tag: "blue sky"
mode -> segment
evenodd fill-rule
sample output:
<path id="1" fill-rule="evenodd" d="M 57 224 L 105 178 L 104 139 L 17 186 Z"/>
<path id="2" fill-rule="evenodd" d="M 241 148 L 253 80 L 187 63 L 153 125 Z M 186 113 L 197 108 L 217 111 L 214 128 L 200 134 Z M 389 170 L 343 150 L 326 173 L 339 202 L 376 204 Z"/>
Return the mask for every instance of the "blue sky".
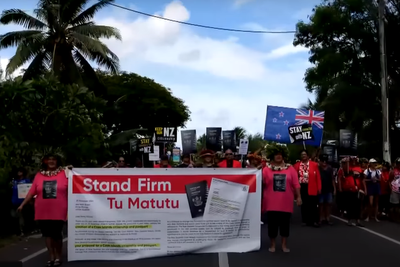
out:
<path id="1" fill-rule="evenodd" d="M 244 126 L 250 133 L 263 132 L 267 105 L 283 106 L 296 108 L 312 97 L 305 91 L 303 80 L 304 72 L 310 65 L 308 61 L 308 51 L 304 48 L 292 46 L 293 34 L 251 34 L 216 31 L 187 26 L 145 17 L 123 10 L 112 7 L 108 7 L 100 12 L 95 19 L 96 23 L 113 26 L 119 29 L 122 35 L 123 41 L 109 40 L 105 41 L 114 52 L 120 57 L 121 69 L 147 76 L 172 89 L 174 95 L 184 100 L 192 112 L 191 121 L 187 123 L 187 129 L 197 129 L 198 135 L 204 133 L 206 127 L 221 127 L 228 130 L 236 126 Z M 116 0 L 116 4 L 178 20 L 221 27 L 242 29 L 278 31 L 283 30 L 294 30 L 296 22 L 307 19 L 315 5 L 321 2 L 317 0 L 304 0 L 300 1 L 286 0 L 277 1 L 273 0 L 188 0 L 174 1 L 156 0 L 146 1 Z M 37 0 L 17 0 L 0 2 L 0 9 L 18 8 L 31 12 L 35 8 Z M 1 63 L 4 68 L 15 49 L 0 50 Z M 17 26 L 1 26 L 0 33 L 21 29 Z"/>

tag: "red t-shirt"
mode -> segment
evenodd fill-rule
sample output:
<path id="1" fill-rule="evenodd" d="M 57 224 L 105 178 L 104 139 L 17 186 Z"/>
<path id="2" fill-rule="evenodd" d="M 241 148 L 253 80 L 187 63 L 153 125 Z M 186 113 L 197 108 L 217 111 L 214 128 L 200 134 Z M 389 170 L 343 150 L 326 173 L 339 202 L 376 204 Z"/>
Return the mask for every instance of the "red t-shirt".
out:
<path id="1" fill-rule="evenodd" d="M 160 164 L 156 164 L 155 166 L 154 164 L 154 168 L 161 168 L 161 167 Z M 169 164 L 167 168 L 172 168 Z M 163 167 L 162 168 L 166 168 L 164 167 Z"/>
<path id="2" fill-rule="evenodd" d="M 288 169 L 279 171 L 274 171 L 267 167 L 263 168 L 262 174 L 263 178 L 263 182 L 265 186 L 263 190 L 263 194 L 262 205 L 263 212 L 268 211 L 277 211 L 293 213 L 293 205 L 295 192 L 296 188 L 300 188 L 300 186 L 296 170 L 291 166 Z"/>
<path id="3" fill-rule="evenodd" d="M 361 177 L 362 171 L 360 167 L 350 167 L 350 171 L 354 172 L 358 172 L 360 175 L 360 177 L 358 178 L 354 178 L 353 175 L 350 174 L 344 175 L 343 170 L 341 173 L 341 186 L 343 191 L 357 192 L 362 186 L 362 179 Z"/>
<path id="4" fill-rule="evenodd" d="M 382 171 L 381 178 L 381 194 L 384 195 L 390 194 L 391 190 L 390 191 L 389 175 L 389 171 Z"/>
<path id="5" fill-rule="evenodd" d="M 34 196 L 37 196 L 35 200 L 35 220 L 58 220 L 67 221 L 68 193 L 68 179 L 64 171 L 60 171 L 56 176 L 45 176 L 38 172 L 28 193 Z"/>

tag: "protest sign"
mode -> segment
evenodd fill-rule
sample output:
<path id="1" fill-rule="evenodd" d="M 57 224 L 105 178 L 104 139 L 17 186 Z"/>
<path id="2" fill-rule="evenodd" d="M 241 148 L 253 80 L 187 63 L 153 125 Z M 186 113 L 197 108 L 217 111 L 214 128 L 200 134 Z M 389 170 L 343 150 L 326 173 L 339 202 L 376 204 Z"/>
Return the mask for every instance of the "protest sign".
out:
<path id="1" fill-rule="evenodd" d="M 180 254 L 193 253 L 246 252 L 260 249 L 261 171 L 252 169 L 143 169 L 85 169 L 75 168 L 69 182 L 68 261 L 89 260 L 131 260 Z"/>
<path id="2" fill-rule="evenodd" d="M 299 142 L 303 141 L 302 142 L 313 140 L 314 140 L 313 130 L 311 125 L 306 124 L 302 125 L 288 126 L 288 131 L 291 143 Z"/>

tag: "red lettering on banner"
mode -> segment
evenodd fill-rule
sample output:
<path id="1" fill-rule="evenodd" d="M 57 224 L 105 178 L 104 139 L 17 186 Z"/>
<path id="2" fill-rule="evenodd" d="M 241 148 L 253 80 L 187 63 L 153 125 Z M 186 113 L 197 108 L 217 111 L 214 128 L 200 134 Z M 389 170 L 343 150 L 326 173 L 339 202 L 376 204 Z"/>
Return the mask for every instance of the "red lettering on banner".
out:
<path id="1" fill-rule="evenodd" d="M 129 198 L 128 203 L 128 208 L 131 209 L 133 208 L 138 209 L 178 209 L 179 207 L 179 200 L 172 200 L 168 199 L 158 200 L 153 199 L 149 200 L 142 200 L 141 201 L 139 197 L 135 198 L 136 199 Z"/>
<path id="2" fill-rule="evenodd" d="M 206 181 L 210 187 L 212 178 L 216 178 L 246 185 L 249 185 L 249 192 L 252 193 L 256 192 L 256 174 L 232 175 L 205 175 L 200 175 L 119 175 L 74 175 L 72 192 L 75 194 L 181 194 L 186 193 L 185 189 L 185 185 L 202 181 Z"/>

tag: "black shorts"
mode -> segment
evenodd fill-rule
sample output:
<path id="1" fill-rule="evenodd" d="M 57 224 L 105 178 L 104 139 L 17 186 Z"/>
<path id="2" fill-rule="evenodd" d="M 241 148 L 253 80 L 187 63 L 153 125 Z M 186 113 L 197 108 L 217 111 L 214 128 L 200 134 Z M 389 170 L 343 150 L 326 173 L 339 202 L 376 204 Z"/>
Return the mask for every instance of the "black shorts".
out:
<path id="1" fill-rule="evenodd" d="M 61 240 L 63 237 L 63 230 L 64 224 L 65 222 L 61 220 L 37 220 L 38 223 L 43 237 L 46 237 L 51 238 L 55 240 Z"/>

